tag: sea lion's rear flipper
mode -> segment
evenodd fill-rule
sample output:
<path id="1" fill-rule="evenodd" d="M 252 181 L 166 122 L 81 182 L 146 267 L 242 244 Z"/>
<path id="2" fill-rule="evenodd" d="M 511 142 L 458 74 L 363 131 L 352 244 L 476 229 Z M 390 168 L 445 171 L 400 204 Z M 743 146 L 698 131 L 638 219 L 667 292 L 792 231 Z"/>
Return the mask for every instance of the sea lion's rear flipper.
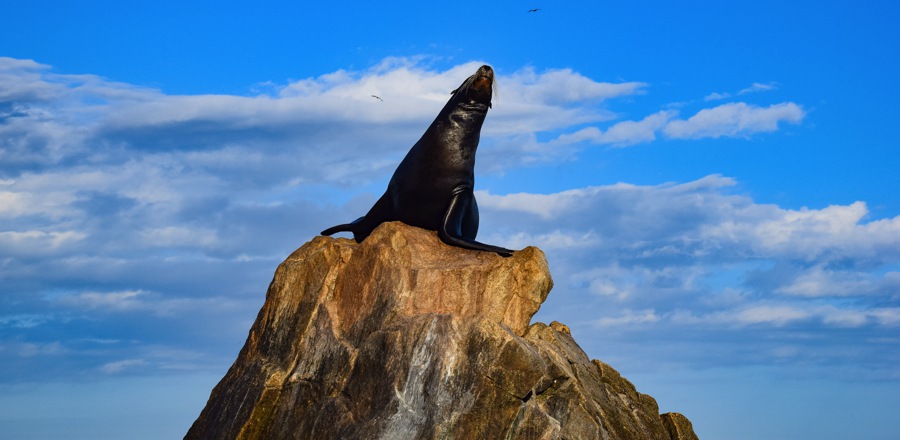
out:
<path id="1" fill-rule="evenodd" d="M 338 232 L 354 232 L 355 226 L 359 224 L 365 217 L 361 217 L 350 223 L 342 224 L 331 227 L 321 232 L 321 235 L 329 236 L 334 234 Z"/>
<path id="2" fill-rule="evenodd" d="M 438 232 L 439 237 L 445 244 L 475 250 L 493 252 L 505 257 L 511 256 L 514 251 L 497 246 L 485 244 L 474 240 L 478 225 L 478 213 L 474 195 L 470 187 L 458 187 L 453 193 Z"/>
<path id="3" fill-rule="evenodd" d="M 337 225 L 322 231 L 321 235 L 331 235 L 335 233 L 345 231 L 353 233 L 355 240 L 360 243 L 373 232 L 372 231 L 383 222 L 394 220 L 392 212 L 390 199 L 386 192 L 375 204 L 366 215 L 357 219 L 350 223 Z"/>

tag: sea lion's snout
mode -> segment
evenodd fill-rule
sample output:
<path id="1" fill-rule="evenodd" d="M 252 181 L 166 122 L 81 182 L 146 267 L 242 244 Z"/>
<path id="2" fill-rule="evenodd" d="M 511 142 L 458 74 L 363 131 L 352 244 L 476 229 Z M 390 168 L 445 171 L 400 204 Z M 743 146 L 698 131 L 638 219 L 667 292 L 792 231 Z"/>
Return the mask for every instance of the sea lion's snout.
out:
<path id="1" fill-rule="evenodd" d="M 481 94 L 489 94 L 492 90 L 494 75 L 493 69 L 487 65 L 483 65 L 478 70 L 475 75 L 474 85 Z"/>
<path id="2" fill-rule="evenodd" d="M 455 95 L 455 99 L 450 101 L 456 105 L 460 105 L 471 110 L 484 111 L 491 107 L 491 102 L 494 84 L 494 73 L 492 68 L 487 65 L 483 65 L 472 75 L 465 80 L 462 85 L 451 93 Z"/>

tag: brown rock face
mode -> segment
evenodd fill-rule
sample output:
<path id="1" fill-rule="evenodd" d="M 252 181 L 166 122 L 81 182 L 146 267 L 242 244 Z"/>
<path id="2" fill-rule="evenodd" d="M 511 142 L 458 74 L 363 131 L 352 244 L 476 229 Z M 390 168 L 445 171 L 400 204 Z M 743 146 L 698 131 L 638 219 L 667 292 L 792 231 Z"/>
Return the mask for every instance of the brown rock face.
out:
<path id="1" fill-rule="evenodd" d="M 585 356 L 563 324 L 528 324 L 553 286 L 544 254 L 531 246 L 506 259 L 492 253 L 464 250 L 442 244 L 435 233 L 395 223 L 386 223 L 359 245 L 351 240 L 317 237 L 297 250 L 277 268 L 264 305 L 237 360 L 213 391 L 205 408 L 186 435 L 186 439 L 644 439 L 676 440 L 697 438 L 688 419 L 677 413 L 660 414 L 654 398 L 640 393 L 610 366 Z"/>

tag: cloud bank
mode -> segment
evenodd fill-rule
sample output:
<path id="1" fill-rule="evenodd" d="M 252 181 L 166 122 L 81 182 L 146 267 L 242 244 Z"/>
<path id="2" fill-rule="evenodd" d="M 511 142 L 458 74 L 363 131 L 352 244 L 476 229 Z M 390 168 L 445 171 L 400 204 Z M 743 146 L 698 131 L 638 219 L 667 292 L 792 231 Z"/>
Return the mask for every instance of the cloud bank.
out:
<path id="1" fill-rule="evenodd" d="M 339 71 L 265 88 L 245 95 L 169 95 L 156 89 L 114 82 L 94 75 L 61 74 L 35 61 L 0 58 L 0 293 L 2 302 L 0 351 L 9 361 L 1 368 L 7 380 L 33 379 L 27 371 L 41 371 L 44 376 L 148 374 L 205 369 L 230 363 L 258 309 L 275 265 L 324 226 L 355 217 L 369 206 L 395 165 L 446 101 L 451 91 L 482 63 L 470 62 L 440 70 L 419 59 L 389 59 L 362 71 Z M 578 188 L 547 194 L 478 192 L 480 206 L 492 220 L 480 239 L 513 247 L 537 245 L 547 252 L 558 285 L 541 314 L 568 321 L 577 331 L 598 332 L 629 361 L 655 356 L 690 365 L 719 365 L 724 362 L 769 363 L 775 359 L 838 365 L 854 352 L 877 374 L 896 375 L 896 356 L 885 350 L 900 321 L 899 218 L 871 220 L 865 201 L 816 209 L 788 209 L 760 203 L 734 191 L 735 180 L 714 174 L 695 181 L 644 186 L 625 183 Z M 754 137 L 805 121 L 804 106 L 791 102 L 760 104 L 740 101 L 720 103 L 689 112 L 666 105 L 630 120 L 614 109 L 653 93 L 651 83 L 595 81 L 569 69 L 540 71 L 526 68 L 497 74 L 499 95 L 485 130 L 479 160 L 486 171 L 501 172 L 571 160 L 587 149 L 683 140 Z M 729 353 L 727 360 L 694 351 L 662 348 L 712 344 Z M 824 330 L 836 336 L 826 341 L 816 339 Z"/>

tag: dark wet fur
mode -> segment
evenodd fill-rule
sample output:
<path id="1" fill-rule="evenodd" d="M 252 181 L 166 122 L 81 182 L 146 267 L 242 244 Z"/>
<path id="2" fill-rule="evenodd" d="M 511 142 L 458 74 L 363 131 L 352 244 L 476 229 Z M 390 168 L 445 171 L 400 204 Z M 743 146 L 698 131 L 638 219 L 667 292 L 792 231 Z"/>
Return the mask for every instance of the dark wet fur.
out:
<path id="1" fill-rule="evenodd" d="M 350 223 L 335 226 L 322 231 L 323 236 L 343 231 L 352 232 L 356 241 L 361 242 L 381 223 L 389 221 L 401 221 L 410 225 L 437 231 L 443 243 L 468 249 L 494 252 L 504 256 L 512 255 L 512 250 L 475 241 L 479 221 L 477 205 L 474 195 L 474 161 L 481 130 L 496 85 L 492 68 L 483 65 L 476 73 L 465 80 L 452 94 L 451 98 L 417 143 L 411 148 L 393 175 L 386 191 L 366 215 Z M 481 90 L 478 85 L 489 79 L 491 83 L 488 90 Z"/>

